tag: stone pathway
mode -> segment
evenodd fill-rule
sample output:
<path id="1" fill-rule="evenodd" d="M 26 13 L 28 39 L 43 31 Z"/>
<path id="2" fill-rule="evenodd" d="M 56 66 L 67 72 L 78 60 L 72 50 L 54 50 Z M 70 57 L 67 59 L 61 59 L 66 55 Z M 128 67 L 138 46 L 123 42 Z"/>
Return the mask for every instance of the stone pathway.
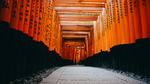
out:
<path id="1" fill-rule="evenodd" d="M 109 71 L 108 71 L 104 69 L 91 67 L 76 65 L 71 65 L 73 66 L 68 66 L 62 67 L 53 72 L 53 73 L 46 78 L 42 80 L 40 84 L 146 84 L 146 83 L 139 81 L 129 77 Z"/>

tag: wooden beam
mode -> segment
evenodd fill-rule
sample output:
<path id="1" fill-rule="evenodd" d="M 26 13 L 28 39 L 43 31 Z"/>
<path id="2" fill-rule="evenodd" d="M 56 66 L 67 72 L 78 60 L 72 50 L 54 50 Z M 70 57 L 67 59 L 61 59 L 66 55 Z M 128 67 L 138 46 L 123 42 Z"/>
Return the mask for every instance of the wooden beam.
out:
<path id="1" fill-rule="evenodd" d="M 62 28 L 88 28 L 89 29 L 93 27 L 93 25 L 61 25 Z"/>
<path id="2" fill-rule="evenodd" d="M 104 8 L 105 6 L 105 4 L 95 4 L 81 3 L 54 3 L 54 6 L 57 7 L 100 7 Z"/>
<path id="3" fill-rule="evenodd" d="M 60 21 L 60 25 L 83 25 L 88 26 L 89 25 L 93 25 L 93 21 Z"/>
<path id="4" fill-rule="evenodd" d="M 71 34 L 69 35 L 74 34 L 82 34 L 87 35 L 91 33 L 89 32 L 85 32 L 81 31 L 83 32 L 73 31 L 62 31 L 62 34 Z"/>
<path id="5" fill-rule="evenodd" d="M 102 11 L 104 9 L 100 7 L 55 7 L 53 8 L 57 11 L 58 10 L 64 10 L 62 11 L 69 10 L 67 11 L 72 10 L 76 10 L 74 11 L 79 12 L 92 11 Z"/>
<path id="6" fill-rule="evenodd" d="M 53 0 L 56 1 L 64 1 L 77 2 L 105 2 L 106 4 L 107 0 Z"/>
<path id="7" fill-rule="evenodd" d="M 57 10 L 56 9 L 57 13 L 68 12 L 79 12 L 92 13 L 102 13 L 102 10 L 96 10 L 98 11 L 92 10 L 68 10 L 62 9 L 64 10 Z"/>
<path id="8" fill-rule="evenodd" d="M 92 16 L 80 15 L 65 15 L 61 14 L 60 16 L 59 14 L 59 18 L 69 18 L 72 19 L 70 18 L 79 19 L 98 19 L 98 16 Z"/>
<path id="9" fill-rule="evenodd" d="M 85 35 L 62 35 L 63 38 L 85 38 L 87 36 Z"/>
<path id="10" fill-rule="evenodd" d="M 99 16 L 97 15 L 101 15 L 99 14 L 103 12 L 98 13 L 86 12 L 62 12 L 58 11 L 60 12 L 57 11 L 58 14 L 62 14 L 66 15 L 64 14 L 77 15 L 94 15 L 92 16 L 96 15 Z"/>
<path id="11" fill-rule="evenodd" d="M 97 21 L 97 19 L 93 18 L 90 19 L 86 18 L 78 19 L 80 18 L 60 18 L 60 21 Z"/>
<path id="12" fill-rule="evenodd" d="M 62 28 L 62 31 L 90 31 L 92 29 L 88 28 Z"/>
<path id="13" fill-rule="evenodd" d="M 76 24 L 71 24 L 70 22 L 70 25 L 60 25 L 65 28 L 71 27 L 76 28 L 81 27 L 90 28 L 94 26 L 91 24 L 86 24 L 88 25 L 84 24 L 86 25 L 82 24 L 84 25 Z"/>

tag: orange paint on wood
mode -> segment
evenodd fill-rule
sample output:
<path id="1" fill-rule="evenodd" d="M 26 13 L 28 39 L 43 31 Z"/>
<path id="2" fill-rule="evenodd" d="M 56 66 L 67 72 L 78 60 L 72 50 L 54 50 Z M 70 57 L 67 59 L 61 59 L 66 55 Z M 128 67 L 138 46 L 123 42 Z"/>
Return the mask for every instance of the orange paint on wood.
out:
<path id="1" fill-rule="evenodd" d="M 116 1 L 114 0 L 113 1 L 112 8 L 114 12 L 113 15 L 113 30 L 114 34 L 113 32 L 114 37 L 113 35 L 114 39 L 113 38 L 114 42 L 113 40 L 114 46 L 119 44 L 118 34 L 119 36 L 118 32 L 118 28 L 117 24 L 118 24 L 117 18 L 117 14 L 116 3 L 115 5 Z"/>
<path id="2" fill-rule="evenodd" d="M 11 14 L 12 8 L 12 6 L 13 0 L 1 0 L 0 3 L 0 20 L 10 23 Z"/>
<path id="3" fill-rule="evenodd" d="M 106 38 L 107 38 L 106 35 L 106 23 L 104 23 L 105 25 L 103 29 L 103 51 L 106 51 L 107 49 L 107 44 L 106 41 L 107 43 Z"/>
<path id="4" fill-rule="evenodd" d="M 78 49 L 74 48 L 74 54 L 73 59 L 73 63 L 76 63 L 75 59 L 76 61 L 76 54 L 75 54 L 77 50 Z"/>
<path id="5" fill-rule="evenodd" d="M 108 27 L 109 31 L 109 46 L 110 44 L 109 48 L 113 47 L 113 41 L 112 43 L 113 39 L 112 41 L 113 35 L 112 31 L 113 33 L 112 28 L 112 18 L 113 20 L 112 15 L 112 7 L 111 9 L 112 3 L 111 5 L 112 1 L 113 0 L 109 0 L 108 5 L 108 9 L 109 15 L 108 13 L 109 19 L 109 29 Z"/>
<path id="6" fill-rule="evenodd" d="M 116 22 L 117 32 L 117 37 L 118 45 L 121 44 L 122 40 L 121 37 L 121 33 L 120 22 L 120 18 L 119 9 L 119 5 L 118 0 L 115 0 L 115 7 L 116 13 L 115 14 L 116 18 Z"/>
<path id="7" fill-rule="evenodd" d="M 106 38 L 107 37 L 103 36 L 103 51 L 106 51 Z"/>
<path id="8" fill-rule="evenodd" d="M 106 39 L 106 50 L 109 51 L 110 47 L 109 41 L 110 43 L 109 39 L 110 40 L 109 34 L 110 36 L 109 30 L 110 26 L 109 21 L 109 17 L 108 4 L 104 4 L 106 5 L 105 8 L 105 15 L 106 13 L 105 17 L 106 21 L 105 19 L 106 27 L 105 31 Z"/>
<path id="9" fill-rule="evenodd" d="M 25 17 L 24 22 L 23 33 L 28 34 L 29 27 L 30 19 L 31 6 L 31 1 L 33 0 L 27 0 L 25 11 Z"/>
<path id="10" fill-rule="evenodd" d="M 67 58 L 68 54 L 68 46 L 70 45 L 66 44 L 65 43 L 64 55 L 64 59 L 69 59 Z"/>
<path id="11" fill-rule="evenodd" d="M 42 25 L 43 23 L 42 28 L 43 26 L 42 31 L 42 41 L 46 46 L 47 44 L 47 36 L 46 29 L 47 19 L 46 21 L 47 17 L 47 2 L 48 1 L 44 0 L 43 12 L 42 21 Z M 50 51 L 50 46 L 49 48 Z M 50 43 L 48 44 L 50 45 Z"/>
<path id="12" fill-rule="evenodd" d="M 97 49 L 98 47 L 97 53 L 99 53 L 101 49 L 101 45 L 99 44 L 101 44 L 100 39 L 101 41 L 100 34 L 100 24 L 101 26 L 100 21 L 100 17 L 99 15 L 97 22 L 97 27 L 98 31 L 96 32 L 98 32 L 97 37 L 98 35 L 98 42 L 97 40 L 98 44 Z"/>
<path id="13" fill-rule="evenodd" d="M 36 0 L 32 0 L 31 7 L 30 20 L 29 29 L 28 34 L 29 36 L 33 36 L 33 32 L 35 19 L 35 13 L 36 9 L 35 11 L 36 5 Z"/>
<path id="14" fill-rule="evenodd" d="M 141 39 L 142 37 L 142 31 L 141 20 L 140 13 L 139 4 L 139 0 L 133 0 L 133 14 L 134 20 L 135 34 L 135 38 L 137 39 Z"/>
<path id="15" fill-rule="evenodd" d="M 111 14 L 112 20 L 111 24 L 112 22 L 111 27 L 112 35 L 111 33 L 112 37 L 111 35 L 112 39 L 112 48 L 116 43 L 117 42 L 116 39 L 115 33 L 116 35 L 115 30 L 115 11 L 114 4 L 114 0 L 110 0 L 111 2 L 110 1 L 111 7 L 111 12 L 112 16 Z"/>
<path id="16" fill-rule="evenodd" d="M 10 27 L 10 28 L 17 29 L 18 27 L 19 16 L 19 12 L 21 0 L 13 0 L 12 10 L 11 14 Z"/>
<path id="17" fill-rule="evenodd" d="M 55 33 L 54 33 L 54 26 L 55 26 L 55 17 L 56 17 L 56 11 L 53 9 L 53 4 L 52 4 L 52 8 L 53 10 L 51 11 L 51 14 L 53 14 L 53 16 L 52 16 L 52 21 L 51 24 L 53 25 L 51 26 L 51 48 L 53 50 L 55 48 L 55 38 L 54 38 Z M 53 3 L 53 2 L 52 2 Z"/>
<path id="18" fill-rule="evenodd" d="M 148 19 L 148 14 L 146 4 L 147 6 L 146 1 L 147 0 L 139 0 L 140 12 L 141 16 L 142 30 L 142 34 L 143 38 L 149 38 L 150 36 L 149 30 Z"/>
<path id="19" fill-rule="evenodd" d="M 100 43 L 99 41 L 100 45 L 101 48 L 100 51 L 102 50 L 102 45 L 103 47 L 102 42 L 103 44 L 102 40 L 103 42 L 102 33 L 102 17 L 100 20 Z"/>
<path id="20" fill-rule="evenodd" d="M 70 49 L 70 60 L 73 60 L 74 54 L 74 47 L 71 46 Z"/>
<path id="21" fill-rule="evenodd" d="M 45 24 L 44 26 L 45 21 L 44 23 L 45 19 L 44 9 L 45 7 L 45 0 L 40 0 L 43 1 L 42 5 L 43 5 L 41 10 L 40 8 L 40 12 L 42 9 L 42 11 L 41 15 L 42 14 L 41 23 L 40 27 L 41 25 L 40 32 L 40 39 L 44 44 L 44 36 L 43 38 L 44 34 L 44 28 Z"/>
<path id="22" fill-rule="evenodd" d="M 149 26 L 149 34 L 150 32 L 150 0 L 146 0 L 146 2 L 147 6 L 146 4 L 147 8 L 148 17 L 148 21 L 149 23 L 148 22 Z"/>
<path id="23" fill-rule="evenodd" d="M 86 46 L 85 44 L 86 48 L 86 57 L 90 56 L 89 55 L 89 44 L 88 46 L 89 42 L 89 38 L 88 40 L 89 37 L 87 37 L 89 36 L 85 37 L 85 42 Z"/>
<path id="24" fill-rule="evenodd" d="M 47 39 L 46 44 L 49 48 L 49 50 L 55 50 L 54 49 L 57 51 L 57 49 L 55 48 L 53 49 L 52 48 L 53 43 L 52 45 L 50 41 L 54 41 L 55 40 L 51 40 L 51 23 L 52 19 L 50 15 L 50 8 L 52 7 L 51 2 L 50 0 L 47 0 L 46 7 L 47 8 L 46 11 L 47 9 L 46 14 L 46 26 L 45 24 L 46 32 L 46 37 Z"/>
<path id="25" fill-rule="evenodd" d="M 134 27 L 135 29 L 134 24 L 133 11 L 133 0 L 127 0 L 128 7 L 129 21 L 130 35 L 130 39 L 131 43 L 135 43 L 135 31 Z"/>
<path id="26" fill-rule="evenodd" d="M 34 24 L 33 36 L 33 40 L 37 41 L 38 29 L 39 20 L 39 16 L 40 4 L 40 0 L 38 0 L 36 1 L 35 12 L 35 19 L 34 17 L 35 21 Z"/>
<path id="27" fill-rule="evenodd" d="M 40 10 L 39 15 L 39 19 L 38 28 L 38 32 L 37 41 L 41 41 L 41 37 L 42 29 L 42 15 L 44 3 L 43 4 L 44 0 L 40 0 L 40 8 L 39 12 Z"/>
<path id="28" fill-rule="evenodd" d="M 80 55 L 80 60 L 85 60 L 85 48 L 81 48 Z"/>
<path id="29" fill-rule="evenodd" d="M 25 14 L 26 4 L 27 0 L 21 0 L 20 8 L 19 11 L 19 15 L 18 28 L 16 28 L 20 31 L 23 31 L 24 24 L 25 18 Z"/>
<path id="30" fill-rule="evenodd" d="M 119 15 L 120 21 L 120 29 L 121 35 L 120 33 L 121 37 L 121 44 L 125 44 L 125 34 L 124 30 L 125 32 L 124 22 L 123 9 L 123 0 L 118 0 L 119 9 L 119 13 L 120 17 Z"/>
<path id="31" fill-rule="evenodd" d="M 106 28 L 105 15 L 105 11 L 103 11 L 102 20 L 102 50 L 105 51 L 106 51 L 106 41 L 105 32 Z"/>
<path id="32" fill-rule="evenodd" d="M 129 15 L 128 11 L 127 0 L 124 0 L 123 11 L 124 21 L 125 35 L 125 44 L 127 44 L 131 43 L 130 38 L 131 38 L 130 35 L 129 22 Z"/>

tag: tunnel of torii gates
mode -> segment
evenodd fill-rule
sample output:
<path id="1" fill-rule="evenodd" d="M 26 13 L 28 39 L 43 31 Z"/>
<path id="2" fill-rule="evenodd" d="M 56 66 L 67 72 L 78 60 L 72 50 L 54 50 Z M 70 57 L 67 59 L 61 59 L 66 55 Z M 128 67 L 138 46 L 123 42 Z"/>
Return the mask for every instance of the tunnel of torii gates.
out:
<path id="1" fill-rule="evenodd" d="M 39 60 L 41 55 L 35 53 L 41 53 L 44 52 L 55 51 L 64 59 L 73 61 L 73 63 L 79 63 L 79 62 L 95 55 L 102 52 L 111 52 L 111 49 L 115 47 L 115 46 L 124 45 L 137 44 L 137 41 L 140 40 L 139 43 L 141 42 L 140 47 L 144 46 L 143 49 L 148 51 L 150 51 L 144 48 L 147 47 L 149 40 L 145 40 L 150 38 L 150 0 L 0 0 L 0 12 L 1 28 L 2 38 L 4 42 L 4 46 L 6 44 L 8 45 L 6 51 L 9 50 L 13 56 L 15 52 L 23 53 L 18 55 L 19 56 L 23 55 L 25 60 L 26 59 L 25 55 L 29 54 L 33 50 L 34 54 L 31 55 L 39 55 Z M 38 44 L 41 45 L 46 46 L 46 51 L 42 51 L 42 49 Z M 31 46 L 37 48 L 41 50 L 31 49 Z M 31 42 L 35 42 L 37 45 L 32 45 Z M 131 48 L 134 52 L 137 48 Z M 31 41 L 29 43 L 27 39 Z M 16 48 L 15 46 L 20 46 Z M 143 56 L 145 55 L 140 55 Z M 44 53 L 46 55 L 48 55 Z"/>

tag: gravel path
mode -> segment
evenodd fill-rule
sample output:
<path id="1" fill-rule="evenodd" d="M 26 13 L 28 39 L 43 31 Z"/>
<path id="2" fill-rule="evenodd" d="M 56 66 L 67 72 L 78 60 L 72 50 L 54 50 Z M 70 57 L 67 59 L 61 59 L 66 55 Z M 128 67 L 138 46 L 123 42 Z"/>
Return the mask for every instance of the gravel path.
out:
<path id="1" fill-rule="evenodd" d="M 42 79 L 47 77 L 48 76 L 54 71 L 59 68 L 61 67 L 50 67 L 52 68 L 45 69 L 33 74 L 26 76 L 22 78 L 17 79 L 12 82 L 9 83 L 11 84 L 39 84 L 42 80 Z"/>
<path id="2" fill-rule="evenodd" d="M 146 84 L 146 83 L 132 78 L 130 77 L 110 71 L 100 68 L 89 67 L 85 66 L 78 65 L 75 65 L 71 66 L 65 66 L 58 69 L 51 74 L 46 78 L 44 78 L 40 84 Z"/>

